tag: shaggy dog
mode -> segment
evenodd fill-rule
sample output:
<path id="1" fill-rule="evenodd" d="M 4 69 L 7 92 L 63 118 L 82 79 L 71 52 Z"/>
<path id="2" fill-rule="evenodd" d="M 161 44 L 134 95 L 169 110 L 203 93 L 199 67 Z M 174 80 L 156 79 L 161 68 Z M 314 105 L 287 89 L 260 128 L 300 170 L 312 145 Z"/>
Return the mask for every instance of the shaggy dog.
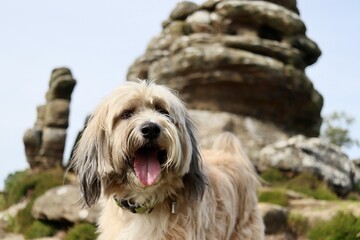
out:
<path id="1" fill-rule="evenodd" d="M 264 228 L 262 220 L 258 212 L 256 190 L 258 182 L 255 172 L 250 162 L 243 153 L 238 139 L 232 133 L 223 133 L 216 140 L 211 150 L 199 151 L 194 125 L 183 103 L 168 88 L 147 81 L 127 82 L 102 101 L 91 117 L 76 148 L 73 164 L 79 179 L 84 202 L 90 207 L 98 202 L 100 198 L 103 205 L 103 210 L 99 219 L 99 240 L 140 240 L 144 239 L 159 240 L 179 239 L 194 240 L 252 239 L 257 240 L 263 239 Z"/>

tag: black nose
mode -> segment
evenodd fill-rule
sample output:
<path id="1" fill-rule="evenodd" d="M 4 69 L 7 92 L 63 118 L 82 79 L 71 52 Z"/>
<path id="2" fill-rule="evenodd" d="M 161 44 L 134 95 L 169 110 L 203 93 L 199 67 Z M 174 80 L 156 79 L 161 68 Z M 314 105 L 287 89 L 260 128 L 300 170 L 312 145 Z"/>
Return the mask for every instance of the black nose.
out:
<path id="1" fill-rule="evenodd" d="M 143 124 L 141 128 L 141 132 L 144 138 L 149 139 L 156 139 L 160 134 L 160 132 L 161 130 L 159 125 L 155 123 L 151 122 L 147 122 Z"/>

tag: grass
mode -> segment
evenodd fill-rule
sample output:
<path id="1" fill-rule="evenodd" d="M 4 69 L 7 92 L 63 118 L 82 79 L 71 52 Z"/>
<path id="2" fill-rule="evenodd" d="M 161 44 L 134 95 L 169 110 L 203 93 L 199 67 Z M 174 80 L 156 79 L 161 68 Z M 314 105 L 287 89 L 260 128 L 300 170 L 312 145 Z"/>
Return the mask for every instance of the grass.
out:
<path id="1" fill-rule="evenodd" d="M 97 238 L 96 229 L 94 225 L 87 223 L 77 223 L 79 224 L 75 224 L 69 231 L 67 235 L 64 240 L 94 240 Z"/>
<path id="2" fill-rule="evenodd" d="M 277 169 L 270 169 L 264 172 L 260 175 L 264 180 L 268 182 L 273 186 L 279 188 L 288 189 L 296 191 L 317 199 L 328 200 L 337 200 L 339 199 L 335 193 L 331 191 L 326 182 L 313 175 L 312 173 L 308 173 L 304 172 L 296 175 L 290 176 L 286 176 L 286 174 Z"/>
<path id="3" fill-rule="evenodd" d="M 297 237 L 298 236 L 306 236 L 307 233 L 310 227 L 310 226 L 307 219 L 305 217 L 298 214 L 292 213 L 290 213 L 287 220 L 289 228 L 290 228 L 291 232 L 295 233 Z"/>
<path id="4" fill-rule="evenodd" d="M 331 191 L 326 182 L 318 178 L 312 174 L 310 173 L 301 173 L 287 182 L 285 186 L 290 189 L 297 191 L 312 197 L 316 199 L 327 200 L 337 200 L 339 199 L 335 193 Z"/>
<path id="5" fill-rule="evenodd" d="M 336 216 L 329 221 L 325 222 L 320 222 L 310 229 L 308 236 L 309 240 L 316 240 L 320 239 L 325 240 L 353 240 L 360 239 L 360 217 L 355 217 L 352 213 L 339 212 Z"/>
<path id="6" fill-rule="evenodd" d="M 280 189 L 274 189 L 272 190 L 266 191 L 262 191 L 258 193 L 258 196 L 259 202 L 263 202 L 275 204 L 286 207 L 287 206 L 289 205 L 289 201 L 288 197 L 284 191 Z"/>

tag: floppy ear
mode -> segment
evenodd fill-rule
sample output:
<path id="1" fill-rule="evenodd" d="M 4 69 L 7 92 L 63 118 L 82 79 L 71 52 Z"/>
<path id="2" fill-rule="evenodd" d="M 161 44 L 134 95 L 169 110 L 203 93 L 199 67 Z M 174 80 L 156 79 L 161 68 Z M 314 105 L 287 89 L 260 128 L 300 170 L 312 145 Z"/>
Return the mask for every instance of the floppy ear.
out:
<path id="1" fill-rule="evenodd" d="M 207 179 L 203 172 L 202 165 L 202 160 L 199 148 L 195 134 L 195 128 L 193 122 L 188 116 L 186 119 L 186 128 L 190 139 L 190 143 L 192 147 L 192 152 L 191 157 L 190 168 L 188 173 L 184 175 L 183 180 L 184 185 L 185 189 L 185 196 L 197 200 L 201 200 L 205 190 L 205 188 L 208 183 Z"/>
<path id="2" fill-rule="evenodd" d="M 99 161 L 103 158 L 104 154 L 104 146 L 105 132 L 101 125 L 100 121 L 99 116 L 93 115 L 90 119 L 85 128 L 80 139 L 77 144 L 72 161 L 73 167 L 78 177 L 80 183 L 80 187 L 82 194 L 83 200 L 86 205 L 90 207 L 97 203 L 100 197 L 101 193 L 101 179 L 99 171 Z"/>

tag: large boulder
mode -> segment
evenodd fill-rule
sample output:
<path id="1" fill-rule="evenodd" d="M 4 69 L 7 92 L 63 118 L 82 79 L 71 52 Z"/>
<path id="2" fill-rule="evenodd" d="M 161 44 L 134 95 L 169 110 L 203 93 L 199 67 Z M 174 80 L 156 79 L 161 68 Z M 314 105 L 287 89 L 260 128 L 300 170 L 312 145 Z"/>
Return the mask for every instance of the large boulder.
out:
<path id="1" fill-rule="evenodd" d="M 272 167 L 282 170 L 296 172 L 311 172 L 327 181 L 328 183 L 337 194 L 341 195 L 345 195 L 356 188 L 356 186 L 360 186 L 360 171 L 355 167 L 354 163 L 350 161 L 347 155 L 343 153 L 337 145 L 330 144 L 319 138 L 307 138 L 301 135 L 297 135 L 287 140 L 279 141 L 273 144 L 268 145 L 261 150 L 259 160 L 256 164 L 259 170 L 262 171 Z"/>
<path id="2" fill-rule="evenodd" d="M 163 24 L 163 31 L 150 42 L 145 53 L 137 59 L 129 69 L 127 79 L 131 80 L 135 78 L 144 78 L 153 79 L 179 91 L 185 102 L 193 109 L 215 111 L 223 111 L 245 116 L 250 116 L 259 120 L 271 122 L 284 130 L 288 134 L 300 133 L 309 136 L 318 136 L 321 120 L 320 113 L 323 102 L 322 96 L 315 90 L 310 80 L 306 77 L 304 69 L 315 62 L 321 53 L 317 45 L 306 36 L 306 27 L 297 12 L 296 0 L 290 1 L 275 0 L 269 1 L 256 1 L 242 0 L 232 1 L 210 0 L 199 6 L 185 2 L 178 5 L 170 16 Z M 182 14 L 173 14 L 178 12 Z"/>
<path id="3" fill-rule="evenodd" d="M 72 185 L 66 185 L 54 188 L 49 190 L 44 194 L 35 200 L 32 210 L 32 214 L 35 219 L 47 220 L 54 221 L 65 221 L 73 223 L 80 222 L 84 222 L 95 223 L 98 216 L 100 212 L 100 207 L 97 205 L 91 208 L 83 208 L 80 202 L 81 198 L 81 194 L 78 186 Z"/>

